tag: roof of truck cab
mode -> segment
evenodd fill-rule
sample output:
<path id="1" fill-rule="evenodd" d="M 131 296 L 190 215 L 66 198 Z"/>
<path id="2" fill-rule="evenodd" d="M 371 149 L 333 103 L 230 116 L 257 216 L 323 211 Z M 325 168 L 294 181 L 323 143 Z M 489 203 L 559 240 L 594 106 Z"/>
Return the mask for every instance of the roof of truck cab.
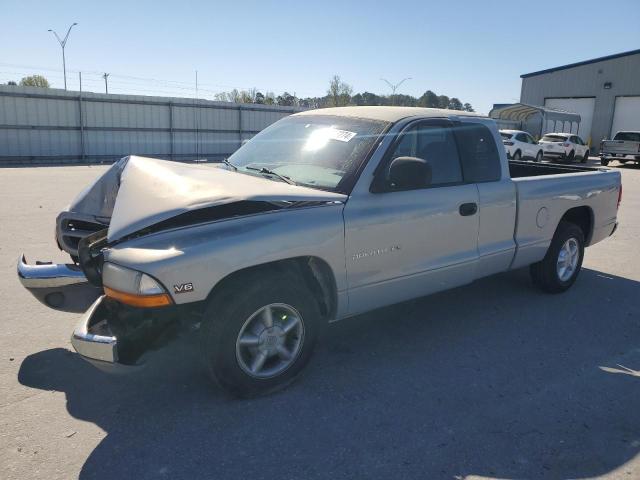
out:
<path id="1" fill-rule="evenodd" d="M 293 114 L 297 116 L 328 115 L 350 117 L 391 122 L 396 122 L 405 118 L 412 117 L 445 117 L 445 118 L 462 116 L 485 117 L 476 113 L 456 110 L 414 107 L 386 106 L 351 106 L 347 107 L 342 107 L 324 108 L 305 111 Z"/>

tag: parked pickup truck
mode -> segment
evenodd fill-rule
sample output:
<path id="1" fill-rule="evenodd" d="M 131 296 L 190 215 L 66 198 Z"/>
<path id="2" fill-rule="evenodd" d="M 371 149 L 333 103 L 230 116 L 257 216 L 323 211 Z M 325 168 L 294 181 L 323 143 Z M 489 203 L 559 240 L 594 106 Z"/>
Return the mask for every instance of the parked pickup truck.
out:
<path id="1" fill-rule="evenodd" d="M 602 140 L 600 148 L 601 165 L 606 166 L 613 160 L 617 160 L 623 164 L 629 161 L 640 162 L 640 131 L 620 131 L 615 134 L 613 140 Z"/>
<path id="2" fill-rule="evenodd" d="M 118 162 L 81 195 L 63 216 L 74 223 L 74 207 L 84 216 L 98 217 L 109 227 L 80 236 L 75 254 L 79 263 L 29 265 L 23 256 L 17 267 L 21 282 L 42 302 L 57 309 L 78 310 L 92 301 L 72 335 L 71 344 L 81 356 L 103 368 L 121 369 L 147 361 L 151 353 L 186 328 L 199 338 L 202 354 L 214 380 L 235 395 L 254 396 L 288 385 L 302 371 L 327 323 L 381 307 L 469 283 L 492 274 L 529 266 L 534 283 L 546 292 L 559 293 L 571 287 L 580 272 L 585 247 L 605 239 L 615 231 L 621 194 L 621 173 L 604 168 L 507 161 L 500 135 L 492 119 L 458 111 L 397 107 L 348 107 L 307 111 L 284 118 L 261 132 L 224 162 L 213 165 L 186 164 L 133 156 Z"/>

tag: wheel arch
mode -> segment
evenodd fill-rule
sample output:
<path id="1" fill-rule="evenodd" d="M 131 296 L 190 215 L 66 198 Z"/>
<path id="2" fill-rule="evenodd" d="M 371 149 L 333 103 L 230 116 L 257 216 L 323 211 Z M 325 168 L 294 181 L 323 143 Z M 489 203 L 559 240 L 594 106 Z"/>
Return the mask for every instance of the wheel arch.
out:
<path id="1" fill-rule="evenodd" d="M 566 211 L 560 220 L 560 222 L 564 221 L 572 223 L 580 227 L 583 233 L 585 241 L 585 246 L 589 245 L 592 236 L 594 224 L 594 213 L 590 206 L 582 205 L 584 206 L 574 207 Z"/>
<path id="2" fill-rule="evenodd" d="M 256 278 L 263 274 L 278 272 L 283 273 L 292 273 L 301 277 L 316 299 L 323 318 L 329 321 L 336 318 L 338 304 L 337 285 L 334 272 L 328 263 L 322 258 L 315 256 L 301 256 L 288 258 L 244 268 L 228 274 L 215 284 L 209 293 L 207 301 L 227 287 L 232 286 L 240 286 L 246 282 Z"/>

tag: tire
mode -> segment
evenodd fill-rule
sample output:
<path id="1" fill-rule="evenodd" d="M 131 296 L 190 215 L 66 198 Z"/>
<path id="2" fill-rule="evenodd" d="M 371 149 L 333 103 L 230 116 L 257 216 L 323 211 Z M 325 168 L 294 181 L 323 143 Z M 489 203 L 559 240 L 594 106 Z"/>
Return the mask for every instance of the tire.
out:
<path id="1" fill-rule="evenodd" d="M 535 162 L 541 162 L 543 158 L 543 153 L 541 149 L 537 154 L 535 158 Z"/>
<path id="2" fill-rule="evenodd" d="M 610 162 L 609 160 L 602 158 L 601 158 L 600 162 L 602 166 L 608 166 Z"/>
<path id="3" fill-rule="evenodd" d="M 283 272 L 255 273 L 231 281 L 211 298 L 205 310 L 200 334 L 201 354 L 213 380 L 234 396 L 248 398 L 270 393 L 286 387 L 296 379 L 310 359 L 318 338 L 326 324 L 320 313 L 318 302 L 306 285 L 296 274 Z M 287 323 L 286 318 L 291 319 L 298 315 L 302 327 L 292 331 L 282 344 L 278 344 L 277 334 L 267 335 Z M 274 351 L 265 354 L 264 349 L 276 349 L 282 346 L 292 356 L 286 360 Z M 272 311 L 271 329 L 265 328 L 264 317 L 265 307 Z M 260 367 L 253 373 L 249 372 L 258 355 L 266 356 Z M 240 336 L 250 338 L 252 342 L 258 339 L 259 343 L 247 346 L 239 343 Z M 276 367 L 282 362 L 289 362 L 281 371 Z"/>
<path id="4" fill-rule="evenodd" d="M 571 287 L 576 280 L 580 272 L 584 255 L 584 235 L 582 229 L 570 222 L 561 221 L 557 229 L 547 252 L 543 260 L 530 266 L 530 273 L 535 285 L 542 290 L 548 293 L 562 293 Z M 572 246 L 576 246 L 575 256 L 575 262 L 572 262 L 572 257 L 567 255 L 567 248 L 572 250 Z M 565 259 L 564 267 L 571 266 L 573 267 L 569 270 L 559 266 L 562 259 Z"/>
<path id="5" fill-rule="evenodd" d="M 518 149 L 514 154 L 513 156 L 513 160 L 521 160 L 521 153 Z"/>
<path id="6" fill-rule="evenodd" d="M 581 160 L 581 164 L 582 162 L 583 164 L 587 162 L 589 158 L 590 152 L 588 151 L 586 151 Z"/>
<path id="7" fill-rule="evenodd" d="M 572 162 L 575 160 L 575 151 L 572 150 L 566 158 L 567 158 L 567 161 Z"/>

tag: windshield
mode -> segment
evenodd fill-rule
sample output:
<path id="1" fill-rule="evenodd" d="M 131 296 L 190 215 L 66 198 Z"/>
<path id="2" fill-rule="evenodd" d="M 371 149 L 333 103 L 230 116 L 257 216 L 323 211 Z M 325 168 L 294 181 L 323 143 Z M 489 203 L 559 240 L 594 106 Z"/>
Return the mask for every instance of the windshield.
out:
<path id="1" fill-rule="evenodd" d="M 640 142 L 640 132 L 619 132 L 615 135 L 614 140 Z"/>
<path id="2" fill-rule="evenodd" d="M 544 135 L 542 139 L 542 141 L 551 142 L 563 142 L 565 141 L 567 137 L 566 136 L 556 135 Z"/>
<path id="3" fill-rule="evenodd" d="M 340 190 L 340 184 L 355 173 L 364 160 L 376 140 L 388 124 L 384 122 L 354 118 L 310 115 L 286 117 L 262 131 L 227 159 L 243 173 L 268 175 L 266 171 L 271 171 L 301 185 L 336 191 Z"/>
<path id="4" fill-rule="evenodd" d="M 512 133 L 500 132 L 500 134 L 503 140 L 507 140 L 511 139 L 513 134 Z"/>

